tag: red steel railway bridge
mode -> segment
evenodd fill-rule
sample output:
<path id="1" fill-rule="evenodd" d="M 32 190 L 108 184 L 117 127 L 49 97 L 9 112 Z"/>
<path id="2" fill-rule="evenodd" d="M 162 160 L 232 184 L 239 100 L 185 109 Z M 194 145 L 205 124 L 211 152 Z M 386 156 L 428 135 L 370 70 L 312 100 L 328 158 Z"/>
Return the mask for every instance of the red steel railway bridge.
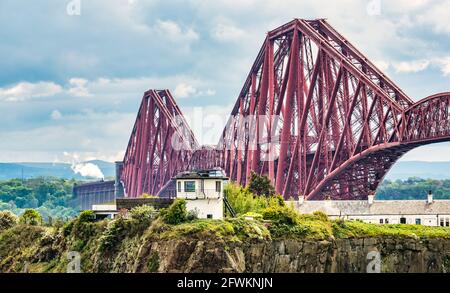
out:
<path id="1" fill-rule="evenodd" d="M 415 102 L 409 97 L 347 40 L 323 19 L 311 20 L 296 19 L 268 33 L 244 84 L 218 143 L 215 147 L 200 146 L 169 90 L 149 90 L 144 94 L 122 165 L 119 170 L 119 178 L 127 197 L 138 197 L 144 193 L 161 195 L 170 184 L 171 178 L 180 171 L 221 167 L 232 181 L 245 185 L 251 171 L 268 175 L 278 192 L 286 198 L 304 195 L 307 200 L 336 199 L 364 199 L 373 192 L 393 164 L 404 154 L 413 148 L 432 143 L 450 141 L 450 93 L 436 94 Z"/>

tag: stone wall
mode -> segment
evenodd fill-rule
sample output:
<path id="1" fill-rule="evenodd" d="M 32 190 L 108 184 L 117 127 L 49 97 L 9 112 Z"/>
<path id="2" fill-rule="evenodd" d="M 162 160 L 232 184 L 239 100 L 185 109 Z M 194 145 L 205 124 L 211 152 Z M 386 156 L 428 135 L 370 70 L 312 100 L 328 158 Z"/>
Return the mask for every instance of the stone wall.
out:
<path id="1" fill-rule="evenodd" d="M 159 209 L 168 207 L 173 201 L 173 199 L 165 198 L 158 198 L 154 197 L 156 198 L 126 198 L 116 199 L 116 202 L 117 210 L 125 209 L 130 210 L 135 207 L 137 206 L 144 205 L 152 206 L 156 209 Z"/>

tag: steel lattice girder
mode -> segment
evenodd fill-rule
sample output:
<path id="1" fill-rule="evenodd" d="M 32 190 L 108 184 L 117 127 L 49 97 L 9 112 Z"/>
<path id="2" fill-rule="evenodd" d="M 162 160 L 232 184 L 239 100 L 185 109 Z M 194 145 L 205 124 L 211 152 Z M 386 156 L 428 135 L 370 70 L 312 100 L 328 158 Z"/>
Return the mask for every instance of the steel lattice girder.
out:
<path id="1" fill-rule="evenodd" d="M 430 143 L 450 140 L 449 93 L 435 95 L 415 103 L 324 20 L 296 20 L 269 32 L 245 82 L 216 148 L 199 147 L 191 131 L 184 131 L 183 141 L 191 142 L 183 157 L 173 156 L 173 147 L 163 143 L 162 135 L 177 131 L 169 118 L 176 114 L 181 114 L 169 92 L 163 91 L 169 102 L 161 102 L 151 108 L 162 111 L 165 106 L 168 113 L 158 116 L 146 114 L 153 119 L 146 120 L 142 117 L 151 103 L 141 106 L 124 161 L 123 183 L 129 196 L 137 196 L 144 192 L 157 193 L 176 171 L 198 168 L 222 167 L 232 180 L 245 185 L 252 170 L 261 174 L 267 174 L 280 194 L 286 198 L 303 194 L 309 199 L 362 199 L 375 190 L 390 167 L 406 152 L 415 147 Z M 158 100 L 158 92 L 150 91 L 155 94 L 143 97 L 145 101 Z M 162 125 L 161 132 L 157 131 L 157 122 Z M 186 124 L 181 123 L 184 129 L 189 129 Z"/>
<path id="2" fill-rule="evenodd" d="M 121 180 L 124 186 L 125 195 L 129 197 L 137 197 L 144 193 L 153 194 L 157 194 L 171 178 L 179 172 L 190 168 L 190 162 L 193 152 L 198 148 L 198 144 L 192 132 L 183 117 L 173 98 L 168 90 L 149 90 L 144 95 L 128 145 L 124 159 L 124 163 L 121 176 Z"/>

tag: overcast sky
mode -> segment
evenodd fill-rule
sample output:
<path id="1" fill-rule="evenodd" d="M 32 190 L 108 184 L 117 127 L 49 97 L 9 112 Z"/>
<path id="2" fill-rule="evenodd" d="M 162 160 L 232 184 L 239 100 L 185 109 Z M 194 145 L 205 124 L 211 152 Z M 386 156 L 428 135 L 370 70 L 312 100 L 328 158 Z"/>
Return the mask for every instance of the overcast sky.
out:
<path id="1" fill-rule="evenodd" d="M 170 88 L 183 112 L 189 117 L 197 117 L 202 113 L 216 113 L 223 116 L 229 113 L 263 41 L 266 32 L 294 18 L 325 18 L 342 34 L 383 70 L 415 101 L 435 93 L 450 90 L 450 1 L 432 0 L 373 1 L 359 0 L 327 1 L 271 0 L 156 1 L 132 0 L 81 0 L 81 10 L 69 0 L 28 1 L 22 0 L 0 0 L 0 162 L 29 161 L 65 161 L 99 159 L 112 161 L 122 159 L 143 92 L 150 88 Z M 443 143 L 420 148 L 407 154 L 403 160 L 450 161 L 450 144 Z M 204 143 L 216 143 L 225 122 L 201 132 L 199 125 L 193 127 L 199 140 Z"/>

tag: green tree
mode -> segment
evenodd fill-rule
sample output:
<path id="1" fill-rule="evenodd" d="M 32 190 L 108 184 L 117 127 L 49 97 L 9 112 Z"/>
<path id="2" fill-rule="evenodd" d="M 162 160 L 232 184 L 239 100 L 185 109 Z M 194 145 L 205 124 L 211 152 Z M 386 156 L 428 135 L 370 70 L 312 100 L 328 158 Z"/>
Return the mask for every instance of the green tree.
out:
<path id="1" fill-rule="evenodd" d="M 275 189 L 271 183 L 270 179 L 265 175 L 260 175 L 252 171 L 249 184 L 248 189 L 251 193 L 258 195 L 270 196 L 274 196 L 275 194 Z"/>
<path id="2" fill-rule="evenodd" d="M 30 225 L 37 225 L 42 224 L 42 218 L 39 212 L 33 209 L 26 209 L 25 211 L 20 218 L 20 223 Z"/>
<path id="3" fill-rule="evenodd" d="M 174 225 L 179 224 L 186 221 L 187 216 L 186 201 L 187 200 L 181 199 L 177 199 L 166 209 L 161 210 L 160 214 L 162 218 L 165 223 Z"/>

